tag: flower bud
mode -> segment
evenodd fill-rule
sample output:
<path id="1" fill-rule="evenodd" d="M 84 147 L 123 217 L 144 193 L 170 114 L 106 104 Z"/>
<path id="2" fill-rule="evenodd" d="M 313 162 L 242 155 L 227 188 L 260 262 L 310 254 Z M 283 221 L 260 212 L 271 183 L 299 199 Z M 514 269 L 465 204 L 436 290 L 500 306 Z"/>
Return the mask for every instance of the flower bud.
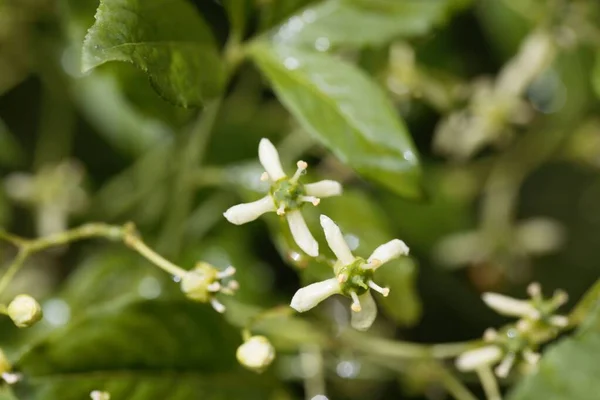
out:
<path id="1" fill-rule="evenodd" d="M 200 261 L 195 267 L 182 277 L 181 282 L 181 289 L 188 298 L 201 302 L 208 302 L 212 294 L 208 287 L 219 279 L 217 278 L 218 271 L 211 265 Z"/>
<path id="2" fill-rule="evenodd" d="M 10 363 L 1 349 L 0 350 L 0 375 L 2 375 L 9 372 L 12 368 Z"/>
<path id="3" fill-rule="evenodd" d="M 90 393 L 91 400 L 110 400 L 111 395 L 107 392 L 96 390 L 95 390 Z"/>
<path id="4" fill-rule="evenodd" d="M 237 349 L 236 356 L 240 364 L 249 369 L 260 373 L 271 364 L 275 357 L 275 349 L 266 337 L 262 336 L 252 336 L 247 340 Z"/>
<path id="5" fill-rule="evenodd" d="M 7 314 L 13 321 L 17 327 L 22 328 L 30 327 L 40 320 L 43 315 L 41 307 L 35 299 L 28 295 L 22 294 L 15 297 L 11 303 L 7 306 Z"/>

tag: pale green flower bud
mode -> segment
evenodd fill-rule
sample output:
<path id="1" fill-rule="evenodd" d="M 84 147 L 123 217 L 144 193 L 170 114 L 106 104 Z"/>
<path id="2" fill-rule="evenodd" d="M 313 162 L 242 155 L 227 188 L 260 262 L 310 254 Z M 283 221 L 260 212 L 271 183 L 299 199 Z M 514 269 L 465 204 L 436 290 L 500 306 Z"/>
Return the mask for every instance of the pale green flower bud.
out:
<path id="1" fill-rule="evenodd" d="M 240 364 L 249 369 L 259 373 L 265 370 L 273 361 L 276 355 L 274 347 L 266 337 L 262 336 L 252 336 L 247 340 L 237 349 L 236 356 Z"/>
<path id="2" fill-rule="evenodd" d="M 109 393 L 104 391 L 95 390 L 90 393 L 91 400 L 110 400 L 111 397 Z"/>
<path id="3" fill-rule="evenodd" d="M 17 327 L 24 328 L 32 326 L 42 318 L 43 314 L 40 304 L 32 297 L 28 295 L 22 294 L 15 297 L 11 303 L 7 306 L 7 314 L 13 321 Z"/>
<path id="4" fill-rule="evenodd" d="M 238 289 L 239 284 L 235 280 L 231 280 L 224 286 L 223 279 L 230 278 L 235 274 L 235 268 L 231 266 L 222 271 L 217 270 L 214 266 L 204 262 L 199 262 L 193 269 L 184 274 L 181 278 L 181 290 L 188 298 L 199 302 L 210 303 L 217 312 L 223 313 L 226 307 L 216 299 L 215 294 L 220 293 L 231 295 Z"/>

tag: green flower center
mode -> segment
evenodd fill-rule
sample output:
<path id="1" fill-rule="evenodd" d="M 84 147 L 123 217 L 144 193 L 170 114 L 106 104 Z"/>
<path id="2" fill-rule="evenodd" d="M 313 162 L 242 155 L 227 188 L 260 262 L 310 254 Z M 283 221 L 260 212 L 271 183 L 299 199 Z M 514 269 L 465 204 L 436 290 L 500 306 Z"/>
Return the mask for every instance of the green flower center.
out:
<path id="1" fill-rule="evenodd" d="M 341 292 L 348 297 L 353 292 L 360 296 L 369 290 L 368 282 L 373 279 L 373 269 L 364 269 L 363 265 L 368 264 L 363 258 L 357 257 L 354 262 L 348 265 L 343 265 L 336 266 L 335 271 L 339 281 L 340 279 Z"/>
<path id="2" fill-rule="evenodd" d="M 287 178 L 283 178 L 271 184 L 270 193 L 277 209 L 283 206 L 285 212 L 298 209 L 305 203 L 300 200 L 300 197 L 305 195 L 304 185 L 299 182 L 292 182 Z"/>

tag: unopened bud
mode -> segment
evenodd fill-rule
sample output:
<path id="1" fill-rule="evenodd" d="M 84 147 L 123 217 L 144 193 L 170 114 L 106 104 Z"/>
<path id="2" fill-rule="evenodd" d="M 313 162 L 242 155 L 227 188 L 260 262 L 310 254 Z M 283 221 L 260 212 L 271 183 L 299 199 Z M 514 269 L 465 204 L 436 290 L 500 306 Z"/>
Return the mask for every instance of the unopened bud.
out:
<path id="1" fill-rule="evenodd" d="M 0 375 L 2 375 L 9 372 L 10 371 L 12 367 L 10 363 L 1 349 L 0 350 Z"/>
<path id="2" fill-rule="evenodd" d="M 7 314 L 13 321 L 17 327 L 24 328 L 32 326 L 42 318 L 43 314 L 40 304 L 32 297 L 28 295 L 22 294 L 15 297 L 11 303 L 7 306 Z"/>
<path id="3" fill-rule="evenodd" d="M 271 364 L 275 357 L 275 349 L 266 337 L 262 336 L 252 336 L 247 340 L 237 349 L 236 356 L 240 364 L 249 369 L 260 373 Z"/>
<path id="4" fill-rule="evenodd" d="M 201 302 L 208 302 L 213 294 L 209 289 L 210 285 L 218 281 L 217 275 L 218 271 L 211 265 L 203 262 L 198 262 L 195 267 L 184 275 L 181 280 L 181 289 L 188 298 Z"/>

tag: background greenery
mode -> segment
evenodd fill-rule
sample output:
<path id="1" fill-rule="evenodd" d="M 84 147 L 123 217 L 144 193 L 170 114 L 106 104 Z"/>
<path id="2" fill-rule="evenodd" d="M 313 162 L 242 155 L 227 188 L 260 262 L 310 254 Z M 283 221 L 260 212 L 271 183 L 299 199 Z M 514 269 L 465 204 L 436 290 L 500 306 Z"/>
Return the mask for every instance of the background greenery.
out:
<path id="1" fill-rule="evenodd" d="M 395 355 L 372 355 L 367 344 L 379 337 L 423 343 L 441 343 L 479 338 L 485 328 L 508 322 L 485 307 L 478 295 L 488 289 L 524 298 L 527 283 L 539 280 L 547 293 L 561 287 L 570 294 L 570 310 L 600 276 L 597 251 L 600 234 L 600 106 L 600 7 L 595 0 L 279 0 L 102 0 L 53 0 L 0 0 L 0 167 L 5 183 L 0 193 L 0 226 L 28 238 L 40 235 L 40 217 L 50 212 L 71 227 L 93 220 L 119 224 L 132 220 L 156 250 L 188 269 L 200 258 L 219 266 L 236 265 L 241 288 L 222 317 L 204 304 L 189 303 L 168 276 L 120 245 L 96 240 L 42 253 L 30 259 L 0 301 L 25 291 L 41 299 L 47 318 L 29 330 L 17 330 L 7 318 L 0 319 L 0 345 L 26 377 L 14 390 L 21 399 L 85 399 L 93 389 L 108 390 L 114 399 L 307 399 L 325 382 L 329 399 L 444 398 L 452 364 Z M 324 200 L 318 209 L 306 208 L 312 232 L 317 233 L 319 211 L 330 216 L 358 240 L 356 253 L 365 255 L 382 242 L 398 236 L 411 247 L 411 258 L 382 267 L 380 282 L 392 288 L 390 296 L 379 301 L 383 314 L 365 337 L 349 343 L 338 340 L 349 316 L 337 298 L 301 317 L 280 313 L 257 324 L 254 331 L 268 335 L 279 352 L 274 366 L 257 376 L 236 365 L 235 350 L 242 340 L 238 330 L 261 310 L 286 304 L 299 286 L 331 275 L 325 267 L 306 259 L 292 260 L 290 240 L 274 215 L 238 228 L 221 217 L 228 206 L 259 197 L 257 147 L 262 136 L 276 142 L 286 169 L 302 156 L 314 177 L 342 180 L 345 196 Z M 502 384 L 510 399 L 593 399 L 599 392 L 597 357 L 600 345 L 596 291 L 580 310 L 583 327 L 548 347 L 538 372 L 523 379 L 517 375 Z M 22 199 L 12 183 L 18 171 L 36 175 L 34 193 Z M 524 220 L 544 217 L 542 229 L 523 231 Z M 474 376 L 460 376 L 479 398 L 484 396 Z M 0 256 L 6 265 L 14 256 L 14 248 L 2 243 Z M 471 148 L 468 141 L 479 134 L 483 139 Z M 306 367 L 307 356 L 321 361 Z"/>

